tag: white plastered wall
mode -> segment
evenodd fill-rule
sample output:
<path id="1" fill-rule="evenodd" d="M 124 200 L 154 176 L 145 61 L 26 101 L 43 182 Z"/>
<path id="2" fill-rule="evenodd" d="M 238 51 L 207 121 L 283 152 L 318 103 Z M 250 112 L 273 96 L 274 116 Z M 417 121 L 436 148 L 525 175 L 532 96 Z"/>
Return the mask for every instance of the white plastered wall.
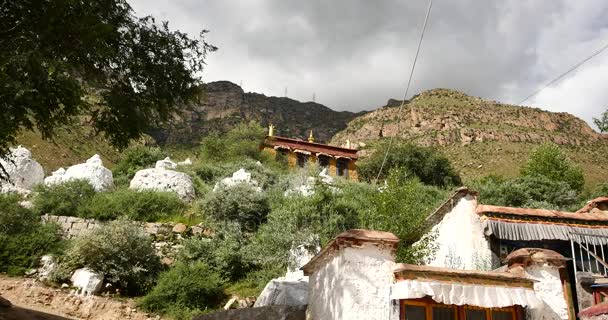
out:
<path id="1" fill-rule="evenodd" d="M 546 264 L 533 264 L 525 268 L 525 277 L 536 281 L 534 284 L 534 290 L 539 298 L 544 302 L 543 307 L 528 310 L 527 314 L 527 318 L 533 320 L 549 320 L 568 319 L 568 309 L 558 268 L 554 266 Z"/>
<path id="2" fill-rule="evenodd" d="M 482 224 L 479 217 L 476 213 L 477 201 L 474 195 L 468 194 L 460 199 L 451 211 L 446 214 L 440 222 L 433 227 L 431 233 L 436 236 L 434 243 L 437 249 L 434 256 L 429 265 L 433 266 L 457 269 L 478 270 L 488 270 L 492 269 L 492 254 L 490 248 L 489 242 L 484 235 Z"/>
<path id="3" fill-rule="evenodd" d="M 320 267 L 309 276 L 309 303 L 307 311 L 307 319 L 322 320 L 386 320 L 390 317 L 394 318 L 391 301 L 389 300 L 390 286 L 393 281 L 394 256 L 389 250 L 380 248 L 373 244 L 365 243 L 360 247 L 348 247 L 340 248 L 326 258 Z"/>

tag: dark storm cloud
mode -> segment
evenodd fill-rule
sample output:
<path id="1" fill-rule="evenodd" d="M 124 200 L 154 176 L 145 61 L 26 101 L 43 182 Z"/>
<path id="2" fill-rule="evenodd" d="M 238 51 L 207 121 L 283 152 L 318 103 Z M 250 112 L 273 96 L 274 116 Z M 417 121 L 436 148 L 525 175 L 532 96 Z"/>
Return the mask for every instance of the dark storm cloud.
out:
<path id="1" fill-rule="evenodd" d="M 401 98 L 415 51 L 427 4 L 427 0 L 405 1 L 336 0 L 293 1 L 279 0 L 255 1 L 137 0 L 132 3 L 138 14 L 152 14 L 170 22 L 173 27 L 195 34 L 201 29 L 210 29 L 209 40 L 221 49 L 209 57 L 204 76 L 205 81 L 228 80 L 243 84 L 244 90 L 260 92 L 270 95 L 283 95 L 287 86 L 289 97 L 306 101 L 315 93 L 318 101 L 336 109 L 359 110 L 376 108 L 390 98 Z M 608 4 L 598 0 L 573 2 L 564 0 L 520 1 L 516 0 L 500 1 L 469 0 L 451 1 L 435 0 L 410 94 L 436 87 L 453 88 L 486 98 L 514 103 L 601 46 L 608 38 L 605 19 Z M 603 80 L 602 66 L 608 61 L 607 54 L 596 59 L 561 83 L 527 102 L 552 110 L 569 111 L 587 120 L 603 111 L 602 101 L 608 102 L 608 90 L 597 90 L 588 84 Z"/>

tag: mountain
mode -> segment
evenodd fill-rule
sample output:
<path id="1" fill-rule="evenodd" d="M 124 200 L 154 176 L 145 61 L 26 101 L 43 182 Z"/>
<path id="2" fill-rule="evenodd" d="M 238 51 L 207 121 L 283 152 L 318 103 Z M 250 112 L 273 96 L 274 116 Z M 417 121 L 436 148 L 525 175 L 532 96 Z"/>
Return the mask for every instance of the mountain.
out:
<path id="1" fill-rule="evenodd" d="M 308 137 L 311 128 L 317 141 L 326 142 L 336 133 L 345 128 L 347 123 L 356 117 L 365 113 L 339 112 L 320 104 L 313 102 L 301 102 L 283 97 L 268 97 L 262 94 L 249 92 L 245 93 L 241 87 L 229 81 L 218 81 L 205 84 L 204 89 L 204 94 L 197 103 L 187 106 L 180 115 L 176 117 L 168 127 L 154 130 L 149 133 L 162 145 L 194 145 L 199 143 L 202 137 L 211 132 L 224 133 L 235 125 L 244 121 L 256 120 L 264 126 L 271 124 L 275 125 L 278 135 L 289 137 L 302 138 Z"/>
<path id="2" fill-rule="evenodd" d="M 332 138 L 331 143 L 339 145 L 343 144 L 348 140 L 367 144 L 383 137 L 394 136 L 426 146 L 434 146 L 443 150 L 465 178 L 472 178 L 490 174 L 513 176 L 517 174 L 521 165 L 527 158 L 529 152 L 537 145 L 549 142 L 562 146 L 572 160 L 583 166 L 588 183 L 606 181 L 605 172 L 608 167 L 608 137 L 596 132 L 584 121 L 568 113 L 554 113 L 534 108 L 515 106 L 470 96 L 454 90 L 446 89 L 434 89 L 422 93 L 405 102 L 401 115 L 398 114 L 401 101 L 391 99 L 385 106 L 356 118 L 349 122 L 347 127 Z"/>

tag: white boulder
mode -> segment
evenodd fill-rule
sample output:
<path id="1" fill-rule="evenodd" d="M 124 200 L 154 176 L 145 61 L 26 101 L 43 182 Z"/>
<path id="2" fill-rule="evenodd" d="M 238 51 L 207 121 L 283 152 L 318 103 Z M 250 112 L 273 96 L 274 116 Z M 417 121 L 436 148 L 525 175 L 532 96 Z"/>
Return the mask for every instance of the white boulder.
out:
<path id="1" fill-rule="evenodd" d="M 88 181 L 93 186 L 96 191 L 103 191 L 113 187 L 113 176 L 111 171 L 103 166 L 102 160 L 99 155 L 96 154 L 84 163 L 79 164 L 69 167 L 62 176 L 61 182 L 65 182 L 80 179 Z M 57 180 L 49 180 L 53 182 Z"/>
<path id="2" fill-rule="evenodd" d="M 295 306 L 308 304 L 309 285 L 307 280 L 286 280 L 278 278 L 280 279 L 274 279 L 269 282 L 255 301 L 254 307 L 260 307 L 272 305 L 284 305 Z"/>
<path id="3" fill-rule="evenodd" d="M 183 161 L 177 163 L 177 165 L 183 166 L 188 165 L 192 165 L 192 162 L 190 158 L 188 158 Z"/>
<path id="4" fill-rule="evenodd" d="M 101 290 L 104 278 L 103 275 L 96 273 L 91 270 L 87 268 L 81 268 L 74 272 L 71 278 L 72 286 L 76 287 L 81 295 L 93 295 Z"/>
<path id="5" fill-rule="evenodd" d="M 45 255 L 41 257 L 41 267 L 37 270 L 38 274 L 38 279 L 41 280 L 47 280 L 51 272 L 53 272 L 57 266 L 57 264 L 53 256 L 49 255 Z"/>
<path id="6" fill-rule="evenodd" d="M 32 158 L 32 154 L 28 149 L 21 146 L 16 147 L 18 148 L 11 148 L 9 154 L 6 159 L 0 158 L 0 163 L 5 169 L 8 174 L 10 183 L 17 189 L 13 190 L 13 191 L 21 189 L 27 190 L 31 190 L 34 185 L 42 183 L 44 178 L 44 171 L 41 165 Z"/>
<path id="7" fill-rule="evenodd" d="M 251 185 L 257 192 L 261 192 L 262 190 L 258 185 L 257 181 L 251 178 L 251 173 L 247 172 L 242 168 L 237 171 L 233 173 L 231 177 L 224 178 L 219 182 L 215 184 L 213 191 L 217 191 L 221 187 L 229 188 L 241 183 Z"/>
<path id="8" fill-rule="evenodd" d="M 51 176 L 46 177 L 44 180 L 44 184 L 46 185 L 50 185 L 59 184 L 63 182 L 63 178 L 65 174 L 66 170 L 63 168 L 59 168 L 59 169 L 51 173 Z"/>
<path id="9" fill-rule="evenodd" d="M 329 169 L 325 168 L 319 173 L 318 177 L 308 177 L 305 179 L 300 181 L 299 186 L 298 184 L 290 190 L 285 191 L 284 195 L 288 196 L 292 194 L 297 194 L 302 195 L 307 197 L 314 194 L 314 187 L 318 180 L 319 181 L 327 185 L 332 185 L 334 182 L 334 178 L 328 174 L 328 170 Z M 334 192 L 338 191 L 334 186 L 329 188 Z"/>
<path id="10" fill-rule="evenodd" d="M 158 160 L 155 165 L 155 168 L 158 169 L 173 169 L 177 168 L 177 164 L 174 162 L 168 157 L 166 157 L 166 158 L 162 160 Z"/>
<path id="11" fill-rule="evenodd" d="M 195 192 L 192 180 L 187 174 L 171 170 L 154 168 L 156 169 L 144 169 L 137 172 L 130 183 L 130 188 L 136 190 L 150 190 L 176 193 L 181 199 L 187 201 L 192 200 L 195 196 Z"/>

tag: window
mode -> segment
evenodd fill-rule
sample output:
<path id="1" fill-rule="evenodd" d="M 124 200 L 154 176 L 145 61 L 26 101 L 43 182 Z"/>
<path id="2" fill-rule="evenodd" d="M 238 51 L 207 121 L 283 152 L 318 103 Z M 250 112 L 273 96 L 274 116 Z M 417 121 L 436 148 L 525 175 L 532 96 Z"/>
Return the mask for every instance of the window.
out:
<path id="1" fill-rule="evenodd" d="M 297 165 L 302 168 L 304 168 L 306 165 L 308 161 L 309 157 L 308 155 L 300 153 L 297 153 Z"/>
<path id="2" fill-rule="evenodd" d="M 429 298 L 423 298 L 421 299 L 415 299 L 401 300 L 401 320 L 517 320 L 517 306 L 504 308 L 484 308 L 468 306 L 463 306 L 449 305 L 438 303 Z"/>
<path id="3" fill-rule="evenodd" d="M 330 157 L 323 155 L 318 155 L 317 161 L 320 168 L 325 168 L 329 166 Z"/>
<path id="4" fill-rule="evenodd" d="M 348 164 L 349 160 L 340 158 L 341 159 L 338 159 L 336 164 L 337 170 L 337 175 L 339 176 L 348 177 Z"/>

